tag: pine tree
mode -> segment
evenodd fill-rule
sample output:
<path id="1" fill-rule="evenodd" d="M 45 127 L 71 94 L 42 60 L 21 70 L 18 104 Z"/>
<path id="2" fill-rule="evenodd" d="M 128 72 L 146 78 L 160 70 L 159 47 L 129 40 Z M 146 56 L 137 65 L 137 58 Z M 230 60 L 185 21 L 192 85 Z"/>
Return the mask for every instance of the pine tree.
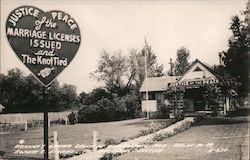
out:
<path id="1" fill-rule="evenodd" d="M 177 50 L 177 56 L 174 69 L 174 72 L 176 76 L 180 76 L 181 75 L 185 72 L 189 65 L 188 61 L 189 57 L 190 53 L 189 55 L 189 50 L 184 47 L 181 47 L 181 48 Z"/>
<path id="2" fill-rule="evenodd" d="M 228 42 L 229 49 L 227 51 L 223 51 L 224 56 L 223 60 L 227 71 L 231 76 L 235 78 L 238 83 L 240 84 L 237 90 L 238 95 L 243 98 L 246 97 L 249 90 L 249 85 L 248 87 L 249 81 L 249 60 L 250 62 L 249 55 L 249 37 L 248 33 L 249 31 L 248 14 L 248 10 L 242 13 L 244 17 L 242 21 L 238 15 L 234 16 L 230 25 L 230 31 L 231 29 L 233 35 L 230 38 Z"/>

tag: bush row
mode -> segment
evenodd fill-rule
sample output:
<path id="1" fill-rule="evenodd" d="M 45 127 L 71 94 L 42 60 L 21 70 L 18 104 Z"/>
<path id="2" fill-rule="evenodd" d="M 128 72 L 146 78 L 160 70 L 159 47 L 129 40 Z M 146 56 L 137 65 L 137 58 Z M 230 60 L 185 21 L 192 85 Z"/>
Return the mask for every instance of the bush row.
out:
<path id="1" fill-rule="evenodd" d="M 133 95 L 125 95 L 127 96 L 112 98 L 103 98 L 97 101 L 96 103 L 84 106 L 78 111 L 78 122 L 97 122 L 110 121 L 127 119 L 131 118 L 135 118 L 138 114 L 139 108 L 138 109 L 139 105 L 138 97 L 137 97 Z"/>

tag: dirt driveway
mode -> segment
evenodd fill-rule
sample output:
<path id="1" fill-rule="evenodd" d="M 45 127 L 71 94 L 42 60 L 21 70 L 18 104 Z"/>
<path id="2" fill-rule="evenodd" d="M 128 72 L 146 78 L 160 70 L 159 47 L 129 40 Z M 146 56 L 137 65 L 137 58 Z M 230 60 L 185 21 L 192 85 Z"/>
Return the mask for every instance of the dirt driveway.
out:
<path id="1" fill-rule="evenodd" d="M 154 145 L 131 153 L 125 154 L 117 158 L 120 160 L 240 160 L 244 160 L 249 158 L 248 154 L 249 150 L 249 140 L 246 136 L 248 133 L 249 123 L 248 123 L 250 119 L 249 114 L 250 108 L 242 108 L 229 115 L 228 117 L 222 118 L 208 118 L 198 123 L 194 126 L 187 130 L 177 135 L 160 142 L 158 142 Z"/>

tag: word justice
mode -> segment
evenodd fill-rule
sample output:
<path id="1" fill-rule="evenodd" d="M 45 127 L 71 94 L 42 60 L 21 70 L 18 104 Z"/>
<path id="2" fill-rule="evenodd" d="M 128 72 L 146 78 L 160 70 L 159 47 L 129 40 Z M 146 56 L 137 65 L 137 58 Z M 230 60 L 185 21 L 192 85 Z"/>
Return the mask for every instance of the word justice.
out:
<path id="1" fill-rule="evenodd" d="M 19 8 L 14 11 L 15 12 L 11 14 L 8 20 L 8 21 L 12 23 L 13 26 L 16 26 L 16 24 L 19 20 L 20 19 L 25 16 L 29 16 L 38 17 L 39 13 L 39 10 L 32 7 L 21 7 L 23 8 Z"/>

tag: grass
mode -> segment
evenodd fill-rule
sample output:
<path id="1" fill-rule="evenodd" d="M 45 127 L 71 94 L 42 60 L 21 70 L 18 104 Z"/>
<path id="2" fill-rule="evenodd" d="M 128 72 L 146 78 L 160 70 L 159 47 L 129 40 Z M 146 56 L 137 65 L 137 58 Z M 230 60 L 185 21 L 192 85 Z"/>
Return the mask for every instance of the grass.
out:
<path id="1" fill-rule="evenodd" d="M 58 138 L 59 144 L 71 144 L 73 148 L 76 144 L 83 144 L 88 145 L 92 144 L 92 133 L 95 129 L 98 133 L 97 137 L 99 140 L 98 144 L 103 144 L 106 140 L 111 138 L 118 141 L 135 136 L 139 134 L 141 130 L 146 130 L 152 122 L 164 122 L 168 123 L 169 120 L 147 120 L 140 118 L 141 119 L 136 119 L 120 121 L 111 122 L 93 123 L 84 123 L 73 125 L 61 125 L 53 126 L 49 128 L 49 143 L 52 144 L 51 140 L 52 140 L 53 131 L 58 131 Z M 25 144 L 43 144 L 43 128 L 38 128 L 36 129 L 8 134 L 0 135 L 0 146 L 1 150 L 5 152 L 5 156 L 13 156 L 13 149 L 16 144 L 18 144 L 20 139 L 23 139 L 25 142 Z M 30 157 L 38 158 L 42 158 L 43 155 L 30 155 Z M 74 149 L 77 151 L 82 151 L 82 148 Z"/>

